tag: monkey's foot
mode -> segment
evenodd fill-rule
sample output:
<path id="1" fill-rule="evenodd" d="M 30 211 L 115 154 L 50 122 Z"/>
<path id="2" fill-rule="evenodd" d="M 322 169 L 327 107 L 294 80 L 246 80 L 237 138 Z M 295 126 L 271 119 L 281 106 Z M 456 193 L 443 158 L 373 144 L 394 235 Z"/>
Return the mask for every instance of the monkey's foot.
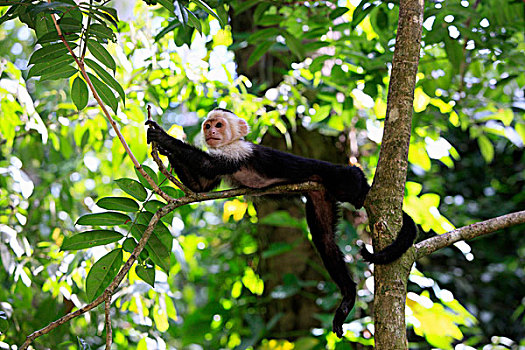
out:
<path id="1" fill-rule="evenodd" d="M 354 305 L 355 301 L 355 297 L 351 297 L 345 296 L 340 305 L 337 309 L 334 316 L 333 323 L 333 331 L 340 339 L 343 335 L 343 330 L 342 326 L 346 318 L 352 309 Z"/>

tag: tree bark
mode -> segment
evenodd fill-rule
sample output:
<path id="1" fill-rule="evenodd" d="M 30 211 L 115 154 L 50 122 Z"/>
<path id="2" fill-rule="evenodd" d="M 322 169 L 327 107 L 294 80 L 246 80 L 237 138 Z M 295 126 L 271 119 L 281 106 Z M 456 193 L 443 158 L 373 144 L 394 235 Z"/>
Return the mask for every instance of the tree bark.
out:
<path id="1" fill-rule="evenodd" d="M 393 241 L 401 227 L 401 213 L 408 162 L 407 161 L 411 129 L 413 98 L 420 52 L 424 0 L 401 0 L 397 33 L 388 98 L 384 132 L 378 165 L 372 188 L 367 196 L 366 207 L 370 220 L 375 251 L 380 250 Z M 374 314 L 375 322 L 375 349 L 407 349 L 405 318 L 405 301 L 408 275 L 415 256 L 412 248 L 411 252 L 392 264 L 385 266 L 375 266 L 374 280 L 375 284 Z"/>

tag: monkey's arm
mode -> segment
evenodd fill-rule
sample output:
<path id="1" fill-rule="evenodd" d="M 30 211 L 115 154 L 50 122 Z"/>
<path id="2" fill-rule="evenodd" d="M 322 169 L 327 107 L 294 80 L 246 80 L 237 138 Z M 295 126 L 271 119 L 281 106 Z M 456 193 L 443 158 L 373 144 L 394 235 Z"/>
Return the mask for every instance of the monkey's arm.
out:
<path id="1" fill-rule="evenodd" d="M 147 132 L 147 143 L 155 142 L 161 154 L 167 156 L 172 166 L 175 170 L 182 182 L 192 190 L 196 192 L 208 191 L 218 186 L 222 175 L 229 174 L 237 170 L 236 165 L 231 162 L 218 161 L 215 157 L 195 147 L 170 136 L 154 121 L 147 121 L 146 124 L 150 126 Z"/>

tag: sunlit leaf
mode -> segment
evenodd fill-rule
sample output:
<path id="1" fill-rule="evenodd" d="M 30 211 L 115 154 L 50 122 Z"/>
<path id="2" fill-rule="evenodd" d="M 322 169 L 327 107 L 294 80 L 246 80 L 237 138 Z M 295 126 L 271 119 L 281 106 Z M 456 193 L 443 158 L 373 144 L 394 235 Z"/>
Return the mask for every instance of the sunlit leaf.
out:
<path id="1" fill-rule="evenodd" d="M 494 158 L 494 147 L 490 141 L 486 136 L 482 135 L 480 135 L 477 140 L 480 148 L 481 153 L 483 157 L 487 163 L 491 163 Z"/>
<path id="2" fill-rule="evenodd" d="M 248 204 L 244 202 L 239 201 L 238 199 L 235 199 L 231 201 L 227 201 L 224 203 L 223 216 L 223 221 L 227 223 L 229 219 L 232 215 L 235 221 L 239 221 L 243 218 L 248 206 Z"/>
<path id="3" fill-rule="evenodd" d="M 254 294 L 258 295 L 262 295 L 262 294 L 264 290 L 264 283 L 262 279 L 257 275 L 254 272 L 251 268 L 247 267 L 245 269 L 244 275 L 241 280 L 242 280 L 243 285 L 248 289 Z"/>

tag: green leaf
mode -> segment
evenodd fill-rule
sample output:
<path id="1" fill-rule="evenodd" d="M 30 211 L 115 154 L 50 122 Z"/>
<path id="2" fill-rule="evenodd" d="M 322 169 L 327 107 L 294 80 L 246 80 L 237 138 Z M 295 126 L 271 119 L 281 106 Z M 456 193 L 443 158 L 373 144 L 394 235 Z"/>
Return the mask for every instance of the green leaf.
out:
<path id="1" fill-rule="evenodd" d="M 139 210 L 139 206 L 137 202 L 130 198 L 124 197 L 104 197 L 97 201 L 97 205 L 102 208 L 110 210 L 115 210 L 127 212 L 135 212 Z"/>
<path id="2" fill-rule="evenodd" d="M 197 18 L 193 12 L 188 9 L 186 9 L 188 17 L 188 24 L 195 28 L 201 35 L 202 33 L 202 25 L 199 19 Z"/>
<path id="3" fill-rule="evenodd" d="M 459 72 L 460 66 L 464 60 L 463 47 L 455 40 L 451 39 L 447 36 L 445 40 L 445 50 L 449 59 L 451 66 L 455 72 Z"/>
<path id="4" fill-rule="evenodd" d="M 81 77 L 77 76 L 74 80 L 71 87 L 71 97 L 75 105 L 79 111 L 85 108 L 88 102 L 89 93 L 87 85 Z"/>
<path id="5" fill-rule="evenodd" d="M 207 4 L 203 1 L 199 0 L 191 0 L 194 2 L 201 8 L 209 14 L 214 17 L 218 20 L 222 28 L 224 28 L 226 24 Z"/>
<path id="6" fill-rule="evenodd" d="M 41 44 L 42 45 L 48 43 L 60 41 L 60 43 L 62 43 L 61 39 L 56 31 L 52 31 L 45 34 L 38 38 L 37 44 Z M 69 34 L 64 36 L 64 37 L 68 43 L 71 42 L 76 41 L 79 37 L 79 35 L 75 34 Z"/>
<path id="7" fill-rule="evenodd" d="M 132 253 L 138 244 L 136 240 L 131 237 L 129 237 L 123 242 L 122 247 L 126 252 Z M 149 257 L 148 253 L 146 249 L 143 249 L 140 254 L 140 259 L 145 260 Z"/>
<path id="8" fill-rule="evenodd" d="M 56 8 L 61 7 L 71 7 L 74 5 L 62 2 L 44 2 L 34 6 L 30 7 L 30 10 L 29 10 L 32 15 L 35 15 L 43 11 L 45 11 L 51 13 L 62 13 L 62 10 L 59 10 Z"/>
<path id="9" fill-rule="evenodd" d="M 184 25 L 186 25 L 188 21 L 188 14 L 185 7 L 178 2 L 180 1 L 175 0 L 174 2 L 173 0 L 174 9 L 174 13 L 179 21 L 180 22 Z"/>
<path id="10" fill-rule="evenodd" d="M 137 265 L 135 269 L 137 276 L 139 277 L 145 282 L 149 284 L 153 287 L 154 287 L 155 277 L 155 267 L 153 266 L 141 265 Z"/>
<path id="11" fill-rule="evenodd" d="M 93 301 L 98 296 L 102 294 L 104 290 L 111 282 L 114 279 L 123 263 L 123 254 L 122 249 L 117 249 L 110 252 L 97 261 L 91 268 L 86 279 L 86 295 L 89 302 Z"/>
<path id="12" fill-rule="evenodd" d="M 105 69 L 96 62 L 86 57 L 85 61 L 88 66 L 94 70 L 97 74 L 106 84 L 112 88 L 117 91 L 121 98 L 124 105 L 125 105 L 125 92 L 121 86 L 112 75 L 108 73 Z"/>
<path id="13" fill-rule="evenodd" d="M 68 49 L 62 42 L 58 43 L 47 45 L 39 49 L 32 54 L 28 64 L 29 65 L 51 60 L 64 55 L 68 54 Z M 77 44 L 73 43 L 69 43 L 71 49 L 77 48 Z"/>
<path id="14" fill-rule="evenodd" d="M 59 23 L 62 33 L 68 33 L 66 34 L 75 33 L 80 33 L 82 28 L 82 22 L 77 20 L 73 18 L 62 18 Z"/>
<path id="15" fill-rule="evenodd" d="M 80 147 L 82 148 L 80 149 L 84 149 L 84 147 L 88 144 L 90 136 L 90 131 L 91 130 L 87 129 L 86 130 L 82 136 L 81 143 Z"/>
<path id="16" fill-rule="evenodd" d="M 352 18 L 351 28 L 354 29 L 359 25 L 364 19 L 377 5 L 371 3 L 367 1 L 362 1 L 354 11 Z M 362 9 L 367 5 L 366 9 Z"/>
<path id="17" fill-rule="evenodd" d="M 78 72 L 78 70 L 74 67 L 70 65 L 65 65 L 58 68 L 57 68 L 52 72 L 46 72 L 46 74 L 42 74 L 40 80 L 41 82 L 47 80 L 55 80 L 68 78 Z"/>
<path id="18" fill-rule="evenodd" d="M 155 227 L 154 234 L 162 243 L 170 252 L 173 245 L 173 238 L 169 229 L 164 223 L 159 221 Z M 143 225 L 145 228 L 149 223 L 153 215 L 151 212 L 143 211 L 138 214 L 136 222 L 140 225 Z"/>
<path id="19" fill-rule="evenodd" d="M 494 158 L 494 147 L 490 141 L 486 136 L 482 135 L 477 139 L 480 150 L 483 157 L 487 163 L 491 163 Z"/>
<path id="20" fill-rule="evenodd" d="M 131 254 L 136 247 L 137 245 L 137 242 L 131 237 L 129 237 L 125 239 L 122 245 L 123 250 Z"/>
<path id="21" fill-rule="evenodd" d="M 237 16 L 243 12 L 254 6 L 260 2 L 260 0 L 247 0 L 249 1 L 244 1 L 238 2 L 238 4 L 235 8 L 235 15 Z"/>
<path id="22" fill-rule="evenodd" d="M 113 8 L 106 6 L 93 6 L 98 9 L 97 14 L 101 16 L 108 21 L 116 28 L 118 28 L 118 22 L 119 22 L 117 10 Z"/>
<path id="23" fill-rule="evenodd" d="M 262 26 L 267 26 L 278 25 L 286 20 L 285 19 L 285 18 L 280 15 L 276 14 L 264 14 L 263 16 L 259 18 L 256 24 Z"/>
<path id="24" fill-rule="evenodd" d="M 262 39 L 269 41 L 273 41 L 273 38 L 281 33 L 281 30 L 277 28 L 267 28 L 265 29 L 259 30 L 249 36 L 247 40 L 249 43 L 253 43 Z"/>
<path id="25" fill-rule="evenodd" d="M 174 2 L 173 1 L 165 0 L 158 0 L 159 5 L 160 4 L 167 9 L 170 13 L 171 14 L 173 14 L 175 10 L 174 6 Z"/>
<path id="26" fill-rule="evenodd" d="M 181 23 L 177 20 L 172 20 L 167 26 L 163 27 L 155 37 L 154 39 L 156 43 L 157 42 L 163 37 L 170 32 L 177 28 L 181 26 Z"/>
<path id="27" fill-rule="evenodd" d="M 100 62 L 107 67 L 114 71 L 116 68 L 116 64 L 113 58 L 110 53 L 106 50 L 104 46 L 94 40 L 88 40 L 87 42 L 88 48 L 91 54 Z"/>
<path id="28" fill-rule="evenodd" d="M 92 225 L 107 226 L 120 225 L 130 221 L 130 218 L 126 215 L 122 213 L 116 212 L 105 212 L 101 213 L 97 213 L 87 214 L 80 217 L 75 224 L 82 225 Z"/>
<path id="29" fill-rule="evenodd" d="M 293 244 L 281 242 L 275 242 L 270 244 L 270 245 L 267 249 L 262 252 L 262 257 L 265 259 L 285 253 L 290 251 L 294 249 L 294 247 L 298 244 Z"/>
<path id="30" fill-rule="evenodd" d="M 91 230 L 74 235 L 70 237 L 65 237 L 60 249 L 63 250 L 77 250 L 84 249 L 107 244 L 115 242 L 123 238 L 122 234 L 112 230 Z"/>
<path id="31" fill-rule="evenodd" d="M 276 211 L 272 213 L 259 220 L 259 223 L 262 224 L 280 227 L 284 227 L 303 228 L 302 220 L 297 218 L 292 217 L 287 211 Z"/>
<path id="32" fill-rule="evenodd" d="M 16 3 L 8 9 L 0 18 L 0 25 L 9 20 L 16 18 L 19 14 L 19 8 L 21 5 L 21 3 Z M 4 2 L 6 4 L 2 6 L 6 6 L 8 4 Z"/>
<path id="33" fill-rule="evenodd" d="M 269 41 L 261 44 L 257 46 L 250 56 L 247 63 L 249 67 L 256 63 L 269 49 L 272 45 L 274 43 Z"/>
<path id="34" fill-rule="evenodd" d="M 87 74 L 95 89 L 98 94 L 104 103 L 108 105 L 116 114 L 118 106 L 118 101 L 111 89 L 101 81 L 94 75 L 88 72 Z"/>
<path id="35" fill-rule="evenodd" d="M 158 237 L 155 230 L 150 237 L 146 245 L 146 249 L 148 252 L 150 258 L 153 262 L 167 273 L 169 272 L 171 261 L 171 252 L 162 242 Z M 138 241 L 142 236 L 147 227 L 146 225 L 136 224 L 131 228 L 131 232 L 134 238 Z"/>
<path id="36" fill-rule="evenodd" d="M 147 192 L 145 188 L 138 181 L 128 178 L 123 178 L 115 180 L 115 181 L 120 188 L 125 192 L 135 198 L 142 202 L 146 200 L 147 196 Z"/>
<path id="37" fill-rule="evenodd" d="M 347 12 L 349 11 L 349 9 L 345 7 L 338 7 L 330 13 L 329 17 L 331 20 L 335 20 L 337 18 L 343 15 Z"/>
<path id="38" fill-rule="evenodd" d="M 4 311 L 0 311 L 0 333 L 1 333 L 5 334 L 7 331 L 9 327 L 9 322 L 8 322 L 6 313 Z"/>
<path id="39" fill-rule="evenodd" d="M 174 198 L 178 198 L 183 196 L 184 194 L 184 192 L 182 190 L 175 188 L 171 186 L 161 186 L 160 189 L 165 193 L 171 197 Z"/>
<path id="40" fill-rule="evenodd" d="M 144 203 L 144 207 L 148 212 L 153 213 L 167 205 L 165 203 L 158 200 L 150 200 Z"/>
<path id="41" fill-rule="evenodd" d="M 57 66 L 67 65 L 73 62 L 74 60 L 72 56 L 68 54 L 64 54 L 64 55 L 57 58 L 39 63 L 33 65 L 29 71 L 26 79 L 30 79 L 31 77 L 38 76 L 49 73 L 57 69 Z"/>
<path id="42" fill-rule="evenodd" d="M 141 166 L 146 173 L 152 178 L 154 182 L 158 185 L 158 179 L 157 175 L 154 171 L 153 169 L 146 165 L 141 165 Z M 135 172 L 141 184 L 148 189 L 153 190 L 153 188 L 149 183 L 140 173 L 136 168 Z"/>
<path id="43" fill-rule="evenodd" d="M 89 36 L 95 36 L 96 38 L 104 40 L 105 39 L 115 42 L 116 38 L 114 33 L 110 28 L 105 25 L 98 23 L 94 23 L 96 24 L 92 24 L 89 28 Z M 87 14 L 90 15 L 90 13 Z"/>
<path id="44" fill-rule="evenodd" d="M 305 54 L 304 49 L 300 40 L 297 39 L 297 38 L 287 31 L 283 31 L 282 34 L 285 37 L 287 46 L 294 54 L 297 58 L 301 60 L 303 59 Z"/>

